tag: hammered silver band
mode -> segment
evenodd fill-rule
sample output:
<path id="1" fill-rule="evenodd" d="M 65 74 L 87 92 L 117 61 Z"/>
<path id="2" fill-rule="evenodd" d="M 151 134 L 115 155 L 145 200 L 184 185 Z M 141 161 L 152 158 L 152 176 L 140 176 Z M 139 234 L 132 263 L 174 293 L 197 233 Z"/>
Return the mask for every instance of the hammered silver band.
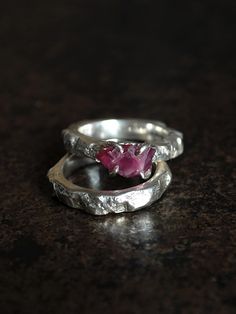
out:
<path id="1" fill-rule="evenodd" d="M 118 190 L 99 190 L 91 189 L 76 185 L 69 179 L 70 176 L 76 169 L 95 162 L 91 159 L 87 158 L 82 158 L 72 155 L 67 154 L 53 167 L 49 170 L 48 175 L 49 180 L 53 185 L 54 190 L 58 198 L 64 203 L 71 207 L 79 208 L 90 214 L 97 215 L 105 215 L 110 213 L 133 212 L 151 204 L 155 201 L 160 198 L 171 182 L 172 175 L 170 170 L 165 161 L 159 161 L 154 164 L 155 169 L 150 179 L 141 184 L 129 188 Z"/>
<path id="2" fill-rule="evenodd" d="M 168 160 L 179 156 L 183 151 L 183 136 L 181 132 L 170 128 L 160 121 L 154 121 L 138 119 L 110 119 L 104 120 L 84 121 L 72 124 L 68 128 L 63 131 L 63 139 L 66 150 L 69 152 L 79 156 L 83 155 L 96 160 L 96 154 L 105 146 L 117 143 L 132 142 L 142 142 L 152 146 L 156 149 L 156 152 L 153 161 L 162 160 Z"/>

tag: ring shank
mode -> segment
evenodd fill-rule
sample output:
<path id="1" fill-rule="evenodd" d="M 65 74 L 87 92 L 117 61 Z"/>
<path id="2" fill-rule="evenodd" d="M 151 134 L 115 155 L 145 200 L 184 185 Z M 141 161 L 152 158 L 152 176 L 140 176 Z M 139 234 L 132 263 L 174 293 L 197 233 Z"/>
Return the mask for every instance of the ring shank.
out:
<path id="1" fill-rule="evenodd" d="M 144 142 L 156 148 L 155 160 L 168 160 L 176 157 L 183 152 L 183 137 L 182 133 L 167 127 L 163 122 L 138 119 L 110 119 L 106 120 L 100 120 L 79 122 L 71 125 L 65 130 L 63 130 L 63 134 L 64 144 L 67 150 L 67 151 L 80 156 L 81 154 L 91 158 L 96 159 L 96 153 L 109 142 L 132 141 Z"/>
<path id="2" fill-rule="evenodd" d="M 160 198 L 170 184 L 172 175 L 168 166 L 164 161 L 157 162 L 154 173 L 150 179 L 141 184 L 120 190 L 97 190 L 83 187 L 75 184 L 68 178 L 73 171 L 77 168 L 87 164 L 91 164 L 91 160 L 84 158 L 80 158 L 76 156 L 67 154 L 52 168 L 49 170 L 48 175 L 49 180 L 53 185 L 54 190 L 58 198 L 64 203 L 71 207 L 79 208 L 93 215 L 104 215 L 110 213 L 115 213 L 135 211 L 153 203 L 155 201 Z"/>
<path id="3" fill-rule="evenodd" d="M 77 128 L 78 133 L 100 140 L 117 139 L 121 139 L 147 141 L 147 137 L 151 140 L 153 136 L 153 139 L 158 136 L 160 138 L 169 134 L 164 124 L 160 122 L 159 123 L 155 122 L 155 123 L 149 121 L 139 120 L 140 121 L 129 119 L 131 120 L 119 119 L 111 119 L 109 120 L 104 120 L 86 123 L 79 126 Z"/>

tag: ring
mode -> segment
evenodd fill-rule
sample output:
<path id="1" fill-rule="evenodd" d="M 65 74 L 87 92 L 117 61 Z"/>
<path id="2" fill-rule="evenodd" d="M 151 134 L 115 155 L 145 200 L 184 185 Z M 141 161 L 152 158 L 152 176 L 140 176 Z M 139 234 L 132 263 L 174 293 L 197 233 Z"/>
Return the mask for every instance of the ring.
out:
<path id="1" fill-rule="evenodd" d="M 170 170 L 165 161 L 156 161 L 154 165 L 154 169 L 149 179 L 138 185 L 123 189 L 117 190 L 100 190 L 83 187 L 73 183 L 70 178 L 75 171 L 80 171 L 81 168 L 97 162 L 89 158 L 66 154 L 54 167 L 49 170 L 48 175 L 49 181 L 52 183 L 55 193 L 60 200 L 67 205 L 74 208 L 79 208 L 93 215 L 105 215 L 110 213 L 133 212 L 153 203 L 155 201 L 160 198 L 171 182 L 172 175 Z"/>
<path id="2" fill-rule="evenodd" d="M 144 180 L 150 178 L 152 171 L 152 164 L 161 160 L 168 160 L 176 157 L 183 152 L 183 136 L 181 132 L 170 128 L 160 121 L 154 121 L 135 119 L 109 119 L 105 120 L 85 121 L 72 124 L 62 132 L 64 144 L 67 151 L 78 156 L 85 156 L 93 159 L 101 163 L 104 167 L 108 169 L 111 174 L 118 174 L 124 177 L 129 178 L 141 175 Z"/>

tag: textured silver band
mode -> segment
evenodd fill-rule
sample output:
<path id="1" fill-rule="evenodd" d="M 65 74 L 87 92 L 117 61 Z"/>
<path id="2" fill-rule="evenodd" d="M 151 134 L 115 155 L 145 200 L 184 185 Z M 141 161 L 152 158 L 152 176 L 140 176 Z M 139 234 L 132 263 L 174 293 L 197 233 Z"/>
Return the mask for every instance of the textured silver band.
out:
<path id="1" fill-rule="evenodd" d="M 170 169 L 164 161 L 155 162 L 155 170 L 150 179 L 141 184 L 126 189 L 105 191 L 86 188 L 76 185 L 68 179 L 73 172 L 77 169 L 88 164 L 94 163 L 94 161 L 88 158 L 81 158 L 74 155 L 67 154 L 53 167 L 49 170 L 48 175 L 49 180 L 53 185 L 54 190 L 58 198 L 64 203 L 73 208 L 79 208 L 93 215 L 105 215 L 109 213 L 113 213 L 130 212 L 138 210 L 153 203 L 155 201 L 160 198 L 170 183 L 172 177 Z"/>
<path id="2" fill-rule="evenodd" d="M 63 131 L 63 139 L 66 150 L 69 152 L 79 156 L 83 155 L 96 160 L 96 154 L 104 147 L 111 144 L 129 142 L 143 142 L 148 144 L 156 149 L 156 152 L 153 161 L 162 160 L 168 160 L 176 157 L 183 152 L 183 137 L 182 133 L 167 127 L 163 122 L 135 119 L 110 119 L 106 120 L 84 121 L 72 124 L 68 128 Z"/>

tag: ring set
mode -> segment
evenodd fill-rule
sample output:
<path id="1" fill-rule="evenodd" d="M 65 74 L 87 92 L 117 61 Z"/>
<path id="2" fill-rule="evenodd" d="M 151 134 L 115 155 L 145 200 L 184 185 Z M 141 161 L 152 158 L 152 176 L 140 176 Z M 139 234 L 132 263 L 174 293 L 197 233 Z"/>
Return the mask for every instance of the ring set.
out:
<path id="1" fill-rule="evenodd" d="M 72 124 L 62 132 L 64 145 L 68 153 L 53 167 L 49 170 L 48 175 L 49 180 L 53 185 L 55 193 L 60 200 L 71 207 L 78 208 L 95 215 L 104 215 L 110 213 L 117 213 L 135 211 L 141 208 L 148 206 L 161 197 L 171 182 L 172 175 L 166 161 L 182 154 L 183 150 L 183 137 L 182 133 L 167 127 L 163 122 L 134 119 L 109 119 L 107 120 L 85 121 Z M 131 187 L 118 190 L 102 190 L 84 187 L 74 183 L 70 178 L 74 172 L 94 163 L 100 163 L 112 175 L 118 175 L 127 179 L 141 176 L 143 183 Z"/>

